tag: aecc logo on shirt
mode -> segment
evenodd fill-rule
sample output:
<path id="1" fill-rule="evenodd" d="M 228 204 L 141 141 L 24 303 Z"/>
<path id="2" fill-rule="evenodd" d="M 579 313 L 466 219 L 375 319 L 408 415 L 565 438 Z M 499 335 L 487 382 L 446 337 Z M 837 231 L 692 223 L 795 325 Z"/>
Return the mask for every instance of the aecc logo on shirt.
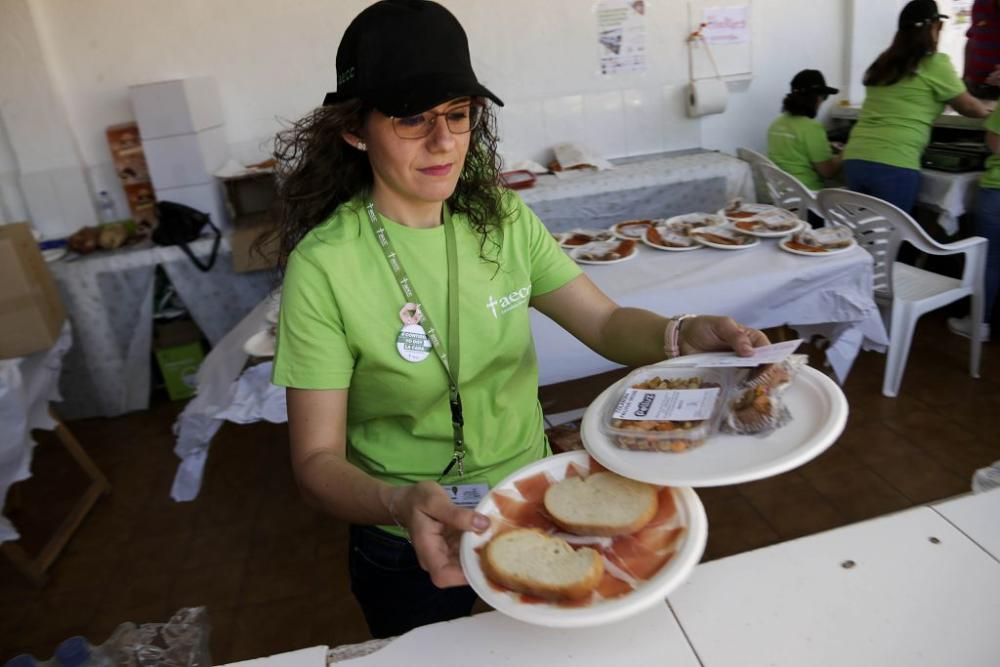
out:
<path id="1" fill-rule="evenodd" d="M 519 306 L 528 302 L 531 292 L 530 285 L 529 285 L 513 291 L 506 295 L 502 296 L 498 299 L 491 295 L 487 301 L 486 306 L 496 318 L 513 310 Z"/>

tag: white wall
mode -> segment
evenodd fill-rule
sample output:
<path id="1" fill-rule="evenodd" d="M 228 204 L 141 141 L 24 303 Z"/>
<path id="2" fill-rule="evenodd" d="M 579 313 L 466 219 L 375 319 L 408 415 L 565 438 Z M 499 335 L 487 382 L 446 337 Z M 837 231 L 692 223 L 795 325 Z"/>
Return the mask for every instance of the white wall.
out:
<path id="1" fill-rule="evenodd" d="M 510 159 L 543 158 L 546 148 L 557 141 L 582 140 L 608 157 L 700 146 L 730 150 L 741 144 L 762 148 L 766 126 L 777 112 L 791 76 L 803 67 L 820 67 L 834 86 L 846 80 L 845 30 L 848 0 L 818 3 L 811 0 L 753 0 L 754 78 L 734 91 L 727 114 L 699 121 L 685 118 L 683 88 L 688 73 L 684 38 L 689 29 L 686 0 L 647 0 L 649 70 L 642 74 L 602 78 L 597 72 L 596 27 L 592 0 L 443 0 L 467 28 L 478 76 L 508 104 L 501 112 L 503 151 Z M 25 0 L 31 4 L 54 82 L 95 190 L 116 185 L 103 132 L 106 126 L 132 119 L 126 88 L 131 84 L 195 75 L 214 75 L 221 88 L 228 138 L 234 157 L 248 163 L 264 158 L 279 118 L 295 119 L 320 102 L 335 80 L 334 62 L 337 45 L 347 23 L 369 0 L 298 0 L 286 3 L 269 0 L 143 0 Z"/>

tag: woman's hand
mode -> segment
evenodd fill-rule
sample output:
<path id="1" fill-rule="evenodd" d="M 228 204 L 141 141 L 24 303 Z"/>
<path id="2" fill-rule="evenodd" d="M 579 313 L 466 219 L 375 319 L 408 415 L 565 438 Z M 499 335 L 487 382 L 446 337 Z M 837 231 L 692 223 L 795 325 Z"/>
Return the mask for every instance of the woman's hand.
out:
<path id="1" fill-rule="evenodd" d="M 751 356 L 754 348 L 770 344 L 769 340 L 761 331 L 738 324 L 731 317 L 709 316 L 699 316 L 683 320 L 680 324 L 679 347 L 682 355 L 705 352 L 734 350 L 739 356 Z"/>
<path id="2" fill-rule="evenodd" d="M 430 576 L 433 583 L 439 588 L 466 585 L 467 581 L 460 566 L 458 553 L 459 541 L 462 533 L 469 530 L 480 533 L 489 528 L 490 522 L 488 518 L 471 510 L 457 507 L 440 486 L 430 481 L 426 481 L 413 485 L 393 488 L 390 493 L 388 506 L 395 519 L 406 528 L 421 566 Z"/>

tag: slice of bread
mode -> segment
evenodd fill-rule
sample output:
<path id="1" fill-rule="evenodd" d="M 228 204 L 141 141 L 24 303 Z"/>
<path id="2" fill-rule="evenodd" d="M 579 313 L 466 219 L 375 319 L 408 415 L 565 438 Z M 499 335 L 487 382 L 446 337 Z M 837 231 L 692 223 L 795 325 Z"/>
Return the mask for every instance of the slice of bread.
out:
<path id="1" fill-rule="evenodd" d="M 536 529 L 513 529 L 493 537 L 482 551 L 481 565 L 484 572 L 491 581 L 511 590 L 550 600 L 571 599 L 575 600 L 587 598 L 601 581 L 604 570 L 603 557 L 596 551 L 589 548 L 573 549 L 565 540 L 549 536 Z"/>
<path id="2" fill-rule="evenodd" d="M 614 536 L 630 534 L 640 529 L 654 517 L 658 508 L 657 487 L 619 476 L 614 473 L 601 471 L 584 478 L 572 477 L 563 480 L 549 487 L 544 497 L 544 507 L 549 516 L 556 525 L 568 532 L 580 535 L 595 536 Z"/>

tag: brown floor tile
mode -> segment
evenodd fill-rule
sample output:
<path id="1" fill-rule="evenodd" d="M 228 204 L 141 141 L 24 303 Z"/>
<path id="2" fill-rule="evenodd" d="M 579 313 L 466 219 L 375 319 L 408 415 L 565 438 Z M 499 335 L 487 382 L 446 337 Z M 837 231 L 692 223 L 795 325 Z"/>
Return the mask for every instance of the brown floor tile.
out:
<path id="1" fill-rule="evenodd" d="M 298 598 L 254 605 L 245 605 L 236 612 L 233 626 L 231 646 L 226 660 L 234 661 L 250 659 L 312 646 L 313 626 L 313 613 L 317 606 L 307 596 Z"/>
<path id="2" fill-rule="evenodd" d="M 969 477 L 964 478 L 942 467 L 930 457 L 922 453 L 885 460 L 878 470 L 879 475 L 904 495 L 914 504 L 922 504 L 964 493 L 969 491 L 971 482 Z"/>
<path id="3" fill-rule="evenodd" d="M 313 617 L 310 638 L 310 645 L 324 644 L 328 646 L 336 646 L 366 641 L 371 638 L 361 610 L 352 597 L 347 597 L 338 601 L 318 606 L 312 610 Z"/>
<path id="4" fill-rule="evenodd" d="M 857 522 L 897 511 L 912 506 L 910 500 L 869 469 L 852 469 L 813 475 L 808 478 L 812 486 L 835 507 L 837 511 L 851 522 Z"/>
<path id="5" fill-rule="evenodd" d="M 763 547 L 781 541 L 781 537 L 763 518 L 746 498 L 736 494 L 724 499 L 716 500 L 706 507 L 710 528 L 703 561 L 708 561 Z"/>
<path id="6" fill-rule="evenodd" d="M 739 486 L 740 492 L 771 527 L 783 540 L 795 538 L 840 526 L 846 523 L 846 518 L 837 511 L 831 503 L 814 489 L 806 479 L 794 473 L 790 473 L 773 478 Z"/>

